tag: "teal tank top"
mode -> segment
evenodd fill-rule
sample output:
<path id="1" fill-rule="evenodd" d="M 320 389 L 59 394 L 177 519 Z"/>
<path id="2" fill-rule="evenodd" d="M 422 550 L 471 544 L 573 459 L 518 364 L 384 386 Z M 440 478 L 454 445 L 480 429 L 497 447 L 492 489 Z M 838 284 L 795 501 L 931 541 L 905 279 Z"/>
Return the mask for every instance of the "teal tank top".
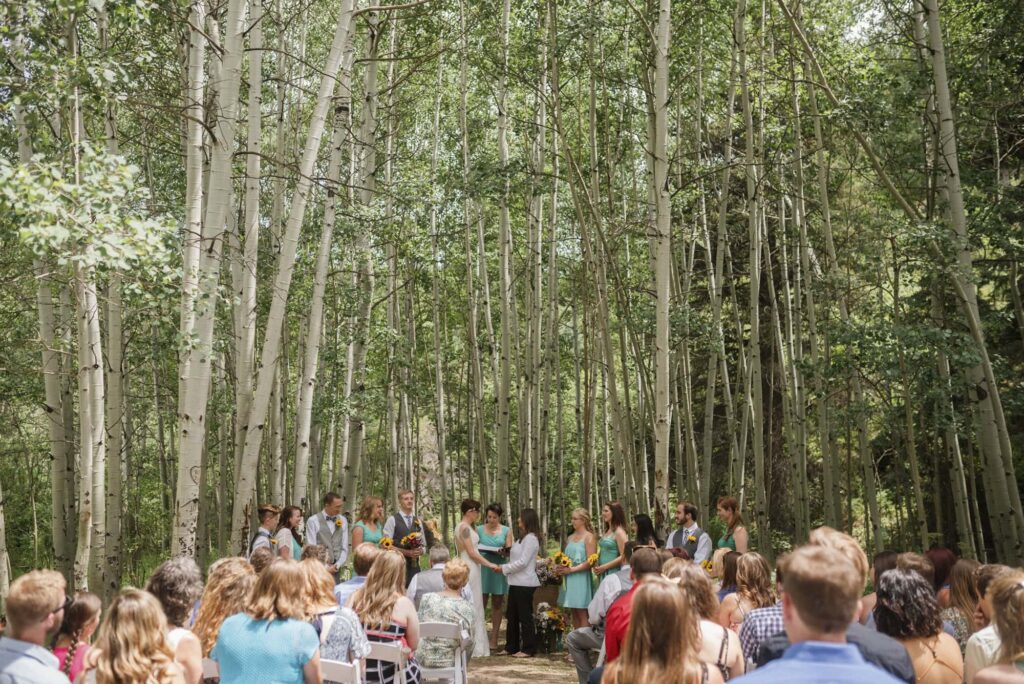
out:
<path id="1" fill-rule="evenodd" d="M 358 527 L 363 530 L 364 538 L 364 542 L 375 544 L 379 544 L 383 537 L 382 526 L 379 524 L 376 531 L 369 529 L 365 523 L 361 521 L 355 523 L 354 527 Z"/>

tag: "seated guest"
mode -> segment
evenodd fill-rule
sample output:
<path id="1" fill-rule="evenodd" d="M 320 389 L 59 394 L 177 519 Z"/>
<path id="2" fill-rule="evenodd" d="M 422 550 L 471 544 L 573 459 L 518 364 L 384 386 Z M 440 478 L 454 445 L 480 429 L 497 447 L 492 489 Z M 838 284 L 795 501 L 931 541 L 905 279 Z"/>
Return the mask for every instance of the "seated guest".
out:
<path id="1" fill-rule="evenodd" d="M 623 563 L 619 569 L 610 573 L 601 581 L 595 594 L 588 607 L 588 616 L 589 626 L 572 630 L 565 638 L 566 648 L 576 667 L 579 684 L 585 684 L 593 668 L 591 657 L 598 655 L 604 636 L 605 620 L 608 610 L 613 602 L 632 587 L 633 581 L 630 575 L 630 564 L 635 545 L 634 541 L 627 541 L 623 550 Z"/>
<path id="2" fill-rule="evenodd" d="M 84 679 L 91 684 L 184 684 L 186 680 L 181 666 L 174 661 L 174 654 L 166 637 L 168 626 L 162 606 L 154 596 L 145 591 L 130 588 L 122 590 L 109 607 L 99 630 L 96 645 L 89 653 Z"/>
<path id="3" fill-rule="evenodd" d="M 949 606 L 950 586 L 949 579 L 953 567 L 957 561 L 956 555 L 949 549 L 939 546 L 934 546 L 923 554 L 932 564 L 934 572 L 933 579 L 933 585 L 941 609 Z"/>
<path id="4" fill-rule="evenodd" d="M 219 664 L 220 684 L 247 684 L 253 682 L 303 682 L 310 684 L 321 682 L 319 639 L 313 626 L 306 622 L 305 577 L 299 561 L 278 559 L 267 568 L 257 581 L 246 611 L 227 618 L 222 625 L 210 657 Z"/>
<path id="5" fill-rule="evenodd" d="M 601 682 L 612 684 L 630 684 L 640 682 L 670 682 L 682 684 L 716 684 L 723 681 L 720 672 L 698 659 L 696 644 L 699 643 L 698 619 L 685 595 L 675 583 L 655 575 L 652 579 L 641 581 L 632 599 L 632 613 L 622 653 L 605 667 Z M 634 557 L 641 555 L 639 549 Z"/>
<path id="6" fill-rule="evenodd" d="M 778 599 L 774 605 L 753 610 L 744 620 L 739 633 L 739 638 L 745 661 L 753 663 L 761 644 L 774 635 L 784 631 L 782 616 L 782 604 L 781 599 L 783 574 L 777 565 L 776 570 L 776 595 Z"/>
<path id="7" fill-rule="evenodd" d="M 916 676 L 907 650 L 898 641 L 862 625 L 855 619 L 846 631 L 845 641 L 858 649 L 864 660 L 877 666 L 904 682 L 915 684 Z M 830 527 L 819 527 L 812 531 L 809 540 L 811 546 L 819 546 L 838 551 L 855 570 L 859 577 L 859 591 L 863 591 L 869 568 L 867 558 L 855 539 Z M 759 648 L 755 661 L 759 667 L 782 656 L 791 645 L 785 632 L 767 639 Z M 787 579 L 784 572 L 784 584 Z M 784 571 L 788 565 L 783 565 Z"/>
<path id="8" fill-rule="evenodd" d="M 215 643 L 221 626 L 225 619 L 246 609 L 257 577 L 251 564 L 241 557 L 226 557 L 218 560 L 210 567 L 207 582 L 200 601 L 200 605 L 192 631 L 200 641 L 203 657 L 208 657 Z"/>
<path id="9" fill-rule="evenodd" d="M 405 595 L 405 575 L 406 565 L 404 556 L 396 551 L 383 551 L 374 562 L 367 576 L 365 584 L 348 599 L 347 604 L 358 616 L 371 642 L 397 643 L 414 650 L 419 646 L 419 623 L 414 604 Z M 393 682 L 396 674 L 394 664 L 369 658 L 366 662 L 365 682 L 383 684 Z M 420 680 L 419 666 L 414 658 L 410 657 L 405 672 L 405 684 L 418 684 Z"/>
<path id="10" fill-rule="evenodd" d="M 744 660 L 738 636 L 731 630 L 722 627 L 716 623 L 718 605 L 709 579 L 701 567 L 677 558 L 664 563 L 662 575 L 677 582 L 690 604 L 692 613 L 699 621 L 700 647 L 697 653 L 698 660 L 718 670 L 725 682 L 744 673 Z"/>
<path id="11" fill-rule="evenodd" d="M 313 559 L 317 560 L 324 564 L 328 569 L 331 567 L 329 561 L 329 552 L 327 547 L 317 544 L 313 544 L 304 546 L 300 555 L 300 560 Z"/>
<path id="12" fill-rule="evenodd" d="M 443 571 L 450 559 L 450 553 L 448 548 L 442 544 L 435 544 L 430 548 L 429 555 L 430 569 L 416 574 L 412 579 L 406 591 L 406 596 L 413 601 L 418 611 L 425 594 L 443 591 L 446 585 L 443 579 Z M 472 604 L 473 598 L 468 586 L 464 585 L 461 591 L 461 596 Z"/>
<path id="13" fill-rule="evenodd" d="M 631 577 L 634 583 L 630 590 L 617 599 L 609 608 L 605 622 L 605 645 L 606 663 L 613 662 L 618 656 L 626 637 L 626 632 L 629 625 L 633 598 L 640 585 L 645 581 L 653 577 L 660 576 L 661 568 L 661 561 L 656 550 L 645 547 L 636 547 L 630 562 L 631 572 Z"/>
<path id="14" fill-rule="evenodd" d="M 873 611 L 877 597 L 876 592 L 880 577 L 885 572 L 895 568 L 897 563 L 898 553 L 890 550 L 886 550 L 876 554 L 872 562 L 872 571 L 871 584 L 873 591 L 862 598 L 862 613 L 860 619 L 861 624 L 870 624 L 873 618 Z"/>
<path id="15" fill-rule="evenodd" d="M 442 573 L 444 588 L 440 591 L 423 594 L 418 609 L 419 623 L 434 622 L 454 624 L 473 637 L 472 627 L 474 618 L 473 604 L 462 594 L 469 579 L 470 567 L 461 559 L 457 558 L 444 563 Z M 423 666 L 431 668 L 447 668 L 454 664 L 455 649 L 457 644 L 447 639 L 423 638 L 416 652 L 417 659 Z M 413 584 L 424 579 L 425 572 L 420 572 L 413 579 Z M 471 642 L 466 647 L 467 654 L 474 650 Z"/>
<path id="16" fill-rule="evenodd" d="M 373 563 L 381 551 L 375 544 L 364 542 L 353 549 L 353 569 L 355 573 L 353 577 L 346 581 L 336 585 L 334 591 L 335 597 L 339 607 L 345 605 L 352 594 L 364 585 L 367 576 Z"/>
<path id="17" fill-rule="evenodd" d="M 896 562 L 896 568 L 911 571 L 919 575 L 929 584 L 935 586 L 936 568 L 930 557 L 911 552 L 898 554 Z M 942 628 L 946 633 L 955 638 L 956 632 L 954 626 L 950 623 L 943 621 Z M 866 624 L 870 627 L 877 629 L 873 612 Z"/>
<path id="18" fill-rule="evenodd" d="M 74 597 L 73 602 L 64 612 L 64 619 L 54 640 L 52 650 L 59 662 L 59 669 L 73 682 L 83 670 L 86 655 L 90 648 L 90 641 L 99 624 L 102 605 L 99 597 L 89 592 L 78 592 Z"/>
<path id="19" fill-rule="evenodd" d="M 954 565 L 949 575 L 949 588 L 946 606 L 941 613 L 942 620 L 954 627 L 954 635 L 960 647 L 961 655 L 965 654 L 968 639 L 975 631 L 973 619 L 974 612 L 980 599 L 977 589 L 975 578 L 975 572 L 980 565 L 978 561 L 971 559 L 960 559 Z"/>
<path id="20" fill-rule="evenodd" d="M 61 627 L 66 609 L 72 604 L 72 600 L 65 595 L 66 581 L 59 572 L 48 570 L 37 570 L 22 575 L 11 584 L 6 600 L 7 625 L 3 636 L 0 640 L 0 681 L 8 681 L 14 684 L 68 684 L 68 677 L 58 669 L 60 662 L 44 645 Z"/>
<path id="21" fill-rule="evenodd" d="M 735 551 L 724 549 L 719 549 L 715 554 L 715 559 L 721 564 L 716 568 L 713 563 L 712 574 L 719 579 L 719 587 L 716 593 L 716 597 L 720 603 L 724 601 L 726 597 L 736 592 L 737 588 L 737 583 L 736 576 L 738 565 L 738 561 L 742 554 Z"/>
<path id="22" fill-rule="evenodd" d="M 963 660 L 956 640 L 942 630 L 939 606 L 933 586 L 916 572 L 897 568 L 887 572 L 881 577 L 878 588 L 878 596 L 874 612 L 878 631 L 900 641 L 907 649 L 914 666 L 918 684 L 959 684 L 963 678 Z"/>
<path id="23" fill-rule="evenodd" d="M 988 588 L 994 623 L 998 631 L 1002 636 L 997 664 L 986 667 L 978 672 L 974 679 L 974 684 L 1024 684 L 1024 571 L 1011 571 L 998 577 Z"/>
<path id="24" fill-rule="evenodd" d="M 322 644 L 335 618 L 338 606 L 334 593 L 334 580 L 326 565 L 315 559 L 305 559 L 300 562 L 305 578 L 305 602 L 306 620 L 312 624 L 318 635 Z"/>
<path id="25" fill-rule="evenodd" d="M 249 561 L 256 575 L 261 575 L 276 557 L 268 547 L 261 547 L 254 550 L 249 557 Z"/>
<path id="26" fill-rule="evenodd" d="M 736 579 L 737 590 L 722 601 L 718 615 L 719 624 L 737 633 L 746 617 L 752 610 L 769 607 L 776 602 L 772 587 L 770 567 L 764 557 L 754 552 L 749 552 L 740 556 L 737 562 Z"/>
<path id="27" fill-rule="evenodd" d="M 192 607 L 201 594 L 203 587 L 200 571 L 195 561 L 189 557 L 179 556 L 166 561 L 156 568 L 147 583 L 146 590 L 155 596 L 163 608 L 168 624 L 167 641 L 174 653 L 175 661 L 182 666 L 186 681 L 190 683 L 200 682 L 202 675 L 202 649 L 198 638 L 183 626 L 189 618 Z"/>
<path id="28" fill-rule="evenodd" d="M 858 617 L 867 564 L 865 556 L 862 570 L 847 561 L 841 552 L 833 548 L 811 544 L 797 549 L 783 559 L 783 622 L 791 645 L 781 657 L 746 675 L 742 680 L 751 684 L 791 684 L 795 682 L 828 682 L 832 684 L 897 684 L 900 680 L 866 661 L 855 645 L 847 643 L 846 634 Z"/>
<path id="29" fill-rule="evenodd" d="M 982 565 L 976 572 L 976 583 L 980 598 L 978 610 L 986 626 L 980 628 L 969 638 L 964 659 L 965 680 L 966 684 L 972 684 L 975 677 L 980 670 L 991 665 L 997 664 L 1001 643 L 1001 636 L 997 626 L 992 621 L 994 614 L 991 595 L 988 590 L 998 578 L 1013 571 L 1008 566 L 996 564 Z"/>
<path id="30" fill-rule="evenodd" d="M 365 632 L 356 615 L 350 608 L 342 606 L 337 608 L 334 619 L 328 632 L 321 634 L 321 659 L 328 660 L 346 662 L 350 663 L 364 658 L 370 654 L 370 645 Z M 325 684 L 332 684 L 331 680 L 325 680 Z"/>

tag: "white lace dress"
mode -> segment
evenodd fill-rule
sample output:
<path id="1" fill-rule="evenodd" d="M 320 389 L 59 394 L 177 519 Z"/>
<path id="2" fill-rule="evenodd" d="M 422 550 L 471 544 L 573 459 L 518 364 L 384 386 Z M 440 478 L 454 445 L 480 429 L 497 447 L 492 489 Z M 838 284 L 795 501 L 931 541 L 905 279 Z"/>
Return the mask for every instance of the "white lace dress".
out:
<path id="1" fill-rule="evenodd" d="M 473 527 L 461 522 L 456 529 L 456 543 L 460 553 L 460 557 L 468 566 L 470 570 L 468 584 L 472 597 L 474 611 L 473 632 L 474 647 L 471 657 L 485 657 L 490 655 L 489 643 L 485 619 L 481 578 L 481 569 L 477 562 L 470 557 L 464 545 L 463 530 L 468 530 L 471 543 L 475 549 L 479 542 L 479 536 Z"/>

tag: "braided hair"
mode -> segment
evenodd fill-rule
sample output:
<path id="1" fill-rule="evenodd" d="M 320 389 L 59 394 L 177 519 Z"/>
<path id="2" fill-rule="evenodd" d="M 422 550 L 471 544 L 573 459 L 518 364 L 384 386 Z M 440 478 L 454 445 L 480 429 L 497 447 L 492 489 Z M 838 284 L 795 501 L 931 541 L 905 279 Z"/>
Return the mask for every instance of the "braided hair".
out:
<path id="1" fill-rule="evenodd" d="M 100 598 L 91 592 L 83 591 L 75 594 L 71 606 L 65 610 L 63 622 L 52 643 L 51 650 L 55 650 L 62 637 L 66 637 L 70 642 L 66 657 L 60 668 L 63 673 L 70 678 L 71 670 L 75 655 L 86 627 L 95 621 L 98 617 L 102 607 Z"/>

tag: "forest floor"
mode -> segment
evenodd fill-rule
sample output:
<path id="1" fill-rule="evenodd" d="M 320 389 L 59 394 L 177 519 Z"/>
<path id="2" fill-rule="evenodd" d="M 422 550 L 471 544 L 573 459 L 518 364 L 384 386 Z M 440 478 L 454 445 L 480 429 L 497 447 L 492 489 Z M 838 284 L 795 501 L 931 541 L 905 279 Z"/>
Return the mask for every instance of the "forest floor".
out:
<path id="1" fill-rule="evenodd" d="M 505 655 L 471 659 L 469 666 L 469 684 L 519 684 L 524 681 L 533 684 L 559 684 L 575 682 L 576 678 L 575 668 L 566 659 L 565 651 L 552 654 L 541 654 L 529 659 L 513 658 Z"/>

